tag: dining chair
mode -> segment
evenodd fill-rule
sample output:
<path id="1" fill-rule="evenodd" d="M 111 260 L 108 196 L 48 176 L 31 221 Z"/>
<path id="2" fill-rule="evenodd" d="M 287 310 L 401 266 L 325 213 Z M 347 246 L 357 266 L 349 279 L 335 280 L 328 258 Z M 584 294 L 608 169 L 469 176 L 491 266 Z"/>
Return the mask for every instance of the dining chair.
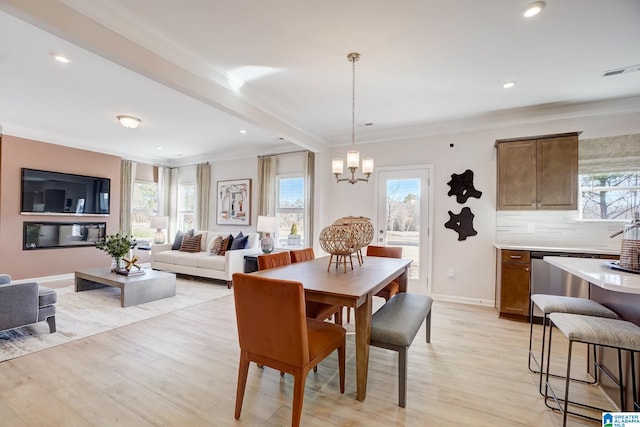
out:
<path id="1" fill-rule="evenodd" d="M 310 370 L 334 351 L 338 350 L 339 379 L 340 393 L 344 393 L 346 332 L 341 326 L 305 317 L 305 297 L 303 285 L 299 282 L 262 277 L 243 273 L 235 273 L 233 277 L 234 298 L 240 350 L 240 356 L 235 411 L 235 420 L 240 418 L 250 361 L 292 374 L 294 378 L 291 425 L 295 427 L 300 423 L 306 378 Z"/>
<path id="2" fill-rule="evenodd" d="M 308 317 L 320 320 L 324 320 L 334 316 L 334 320 L 336 324 L 341 325 L 342 323 L 342 308 L 339 306 L 318 302 L 306 301 L 306 312 Z M 312 248 L 307 248 L 303 249 L 290 251 L 291 263 L 294 263 L 308 261 L 315 259 L 315 254 Z"/>
<path id="3" fill-rule="evenodd" d="M 367 248 L 367 256 L 385 257 L 392 258 L 402 258 L 402 247 L 381 246 L 369 245 Z M 396 281 L 392 281 L 381 290 L 374 295 L 385 299 L 385 302 L 389 301 L 393 296 L 399 292 L 399 285 Z M 347 323 L 350 323 L 350 310 L 347 306 Z"/>
<path id="4" fill-rule="evenodd" d="M 264 270 L 269 269 L 291 264 L 291 259 L 290 254 L 287 250 L 282 252 L 277 252 L 269 254 L 259 255 L 257 258 L 258 266 L 258 270 Z"/>

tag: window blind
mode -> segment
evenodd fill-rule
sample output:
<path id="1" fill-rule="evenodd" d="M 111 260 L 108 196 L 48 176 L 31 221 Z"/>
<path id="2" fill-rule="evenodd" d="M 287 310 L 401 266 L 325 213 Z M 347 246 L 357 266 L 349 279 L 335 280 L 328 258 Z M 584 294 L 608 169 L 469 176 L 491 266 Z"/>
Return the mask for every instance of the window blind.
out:
<path id="1" fill-rule="evenodd" d="M 630 172 L 640 170 L 640 134 L 627 135 L 579 140 L 579 153 L 578 172 L 582 175 L 618 172 Z"/>

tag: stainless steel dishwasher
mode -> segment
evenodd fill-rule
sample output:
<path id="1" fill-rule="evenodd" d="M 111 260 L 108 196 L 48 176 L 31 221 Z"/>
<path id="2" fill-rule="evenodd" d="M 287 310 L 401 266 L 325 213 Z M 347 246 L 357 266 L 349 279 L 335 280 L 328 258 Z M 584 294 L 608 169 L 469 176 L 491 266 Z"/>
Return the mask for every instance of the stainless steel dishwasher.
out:
<path id="1" fill-rule="evenodd" d="M 588 258 L 611 259 L 611 255 L 605 255 L 581 253 L 551 252 L 545 251 L 531 251 L 531 294 L 545 294 L 576 297 L 589 298 L 589 283 L 586 281 L 577 277 L 548 263 L 542 259 L 546 256 L 554 256 Z M 542 313 L 535 306 L 534 313 L 534 317 L 541 317 Z"/>

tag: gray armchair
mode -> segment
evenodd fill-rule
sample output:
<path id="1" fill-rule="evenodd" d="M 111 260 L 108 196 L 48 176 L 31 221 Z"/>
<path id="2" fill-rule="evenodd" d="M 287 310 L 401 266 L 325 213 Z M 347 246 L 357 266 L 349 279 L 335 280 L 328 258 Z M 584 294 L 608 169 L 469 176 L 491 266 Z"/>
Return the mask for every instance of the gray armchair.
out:
<path id="1" fill-rule="evenodd" d="M 0 274 L 0 331 L 12 329 L 46 320 L 49 326 L 50 333 L 56 332 L 55 313 L 55 304 L 57 300 L 57 295 L 55 290 L 40 286 L 36 282 L 24 283 L 11 283 L 11 276 L 4 274 Z"/>

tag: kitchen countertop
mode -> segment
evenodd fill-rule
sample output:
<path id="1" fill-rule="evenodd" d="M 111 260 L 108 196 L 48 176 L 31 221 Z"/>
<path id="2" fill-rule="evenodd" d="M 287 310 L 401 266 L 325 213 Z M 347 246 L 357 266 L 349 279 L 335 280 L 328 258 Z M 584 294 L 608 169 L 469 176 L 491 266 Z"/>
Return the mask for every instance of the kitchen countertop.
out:
<path id="1" fill-rule="evenodd" d="M 495 243 L 494 246 L 498 249 L 534 251 L 556 252 L 561 253 L 584 253 L 593 254 L 616 255 L 620 255 L 620 249 L 585 247 L 570 247 L 548 246 L 543 246 L 525 245 L 509 243 Z"/>
<path id="2" fill-rule="evenodd" d="M 601 288 L 622 293 L 640 294 L 640 274 L 625 272 L 611 268 L 605 265 L 608 261 L 599 259 L 545 256 L 544 261 L 583 279 Z"/>

